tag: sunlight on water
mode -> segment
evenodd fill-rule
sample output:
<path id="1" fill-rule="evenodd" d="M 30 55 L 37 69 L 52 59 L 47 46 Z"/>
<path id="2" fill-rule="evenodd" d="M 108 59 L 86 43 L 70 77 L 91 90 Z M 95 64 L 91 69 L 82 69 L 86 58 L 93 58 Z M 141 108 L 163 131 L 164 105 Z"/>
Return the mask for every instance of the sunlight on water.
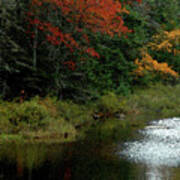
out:
<path id="1" fill-rule="evenodd" d="M 151 180 L 160 180 L 169 179 L 170 173 L 170 168 L 180 166 L 180 118 L 173 118 L 171 119 L 166 119 L 152 122 L 151 125 L 147 126 L 145 129 L 140 131 L 140 133 L 144 136 L 141 140 L 130 142 L 125 143 L 125 148 L 121 153 L 120 151 L 120 155 L 124 156 L 131 161 L 136 163 L 143 164 L 146 166 L 146 179 Z"/>

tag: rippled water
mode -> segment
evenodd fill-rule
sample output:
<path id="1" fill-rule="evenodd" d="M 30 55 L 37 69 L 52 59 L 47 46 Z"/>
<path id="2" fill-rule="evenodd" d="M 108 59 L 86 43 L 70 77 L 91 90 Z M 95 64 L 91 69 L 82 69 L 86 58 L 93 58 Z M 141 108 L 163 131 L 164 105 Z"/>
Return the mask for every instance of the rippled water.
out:
<path id="1" fill-rule="evenodd" d="M 171 119 L 165 119 L 157 121 L 154 121 L 148 126 L 143 130 L 139 131 L 143 138 L 133 142 L 129 142 L 125 143 L 125 149 L 121 152 L 119 154 L 126 157 L 129 161 L 137 164 L 141 164 L 142 166 L 146 167 L 145 178 L 141 178 L 143 179 L 154 180 L 158 180 L 171 179 L 173 175 L 172 174 L 173 168 L 180 168 L 180 118 L 173 118 Z"/>

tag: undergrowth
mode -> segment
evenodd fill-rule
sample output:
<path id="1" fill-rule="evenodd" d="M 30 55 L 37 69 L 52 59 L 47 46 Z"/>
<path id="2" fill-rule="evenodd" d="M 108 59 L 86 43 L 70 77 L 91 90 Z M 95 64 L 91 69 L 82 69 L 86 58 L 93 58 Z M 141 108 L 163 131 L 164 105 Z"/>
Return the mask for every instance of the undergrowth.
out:
<path id="1" fill-rule="evenodd" d="M 178 116 L 180 116 L 180 84 L 175 86 L 159 84 L 155 84 L 145 89 L 138 89 L 131 95 L 123 97 L 110 92 L 103 96 L 98 100 L 84 104 L 77 104 L 71 101 L 59 101 L 52 97 L 41 98 L 37 97 L 30 99 L 20 103 L 15 101 L 10 102 L 4 101 L 0 101 L 0 131 L 1 141 L 3 140 L 7 141 L 13 139 L 13 135 L 16 140 L 20 138 L 26 140 L 49 142 L 53 141 L 58 142 L 74 141 L 86 138 L 94 140 L 98 138 L 103 139 L 122 138 L 126 134 L 130 134 L 138 128 L 142 128 L 148 121 L 158 119 L 168 118 Z"/>

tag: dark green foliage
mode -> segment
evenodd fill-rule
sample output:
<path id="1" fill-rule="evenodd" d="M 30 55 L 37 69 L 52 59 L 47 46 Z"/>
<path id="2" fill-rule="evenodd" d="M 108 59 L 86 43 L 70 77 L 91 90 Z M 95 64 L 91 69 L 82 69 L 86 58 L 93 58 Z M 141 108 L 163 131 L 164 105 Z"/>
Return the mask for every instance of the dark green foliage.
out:
<path id="1" fill-rule="evenodd" d="M 162 0 L 164 1 L 158 0 L 144 0 L 143 6 L 144 4 L 144 10 L 148 13 L 149 19 L 149 21 L 147 21 L 152 23 L 150 24 L 158 24 L 165 30 L 171 30 L 180 26 L 179 22 L 180 14 L 180 2 L 176 0 L 170 0 L 172 1 L 166 0 Z"/>
<path id="2" fill-rule="evenodd" d="M 175 0 L 170 1 L 166 0 L 165 1 L 157 0 L 143 0 L 139 6 L 136 5 L 129 7 L 130 14 L 124 17 L 127 23 L 127 25 L 133 29 L 133 33 L 129 35 L 129 39 L 125 41 L 130 45 L 129 52 L 134 55 L 135 55 L 134 59 L 138 58 L 141 59 L 140 52 L 139 50 L 145 47 L 148 43 L 153 41 L 153 35 L 158 35 L 166 31 L 171 31 L 180 27 L 179 19 L 180 17 L 180 5 L 179 1 Z M 151 56 L 159 62 L 165 62 L 174 70 L 180 74 L 180 60 L 179 62 L 180 56 L 176 55 L 163 50 L 159 51 L 153 50 L 153 51 L 149 48 L 148 50 Z M 174 78 L 169 77 L 168 79 L 162 79 L 162 76 L 155 75 L 153 76 L 148 73 L 145 76 L 135 80 L 136 85 L 143 85 L 147 86 L 153 82 L 161 81 L 166 82 L 176 82 Z M 177 44 L 176 49 L 179 49 L 179 44 Z"/>
<path id="3" fill-rule="evenodd" d="M 180 14 L 180 1 L 174 0 L 170 1 L 166 0 L 162 1 L 158 0 L 145 0 L 142 6 L 144 7 L 144 8 L 148 14 L 149 20 L 146 22 L 150 24 L 148 25 L 154 24 L 158 24 L 159 28 L 157 28 L 155 34 L 156 34 L 161 31 L 172 31 L 172 30 L 180 28 L 180 22 L 179 24 Z M 166 52 L 168 51 L 152 51 L 151 53 L 155 59 L 156 59 L 160 62 L 167 62 L 170 67 L 177 72 L 180 73 L 180 55 L 176 55 L 176 56 L 172 53 Z M 177 44 L 176 49 L 179 49 L 180 44 Z M 151 27 L 150 25 L 150 29 L 152 29 Z"/>
<path id="4" fill-rule="evenodd" d="M 27 97 L 33 96 L 37 94 L 43 96 L 47 94 L 52 94 L 57 96 L 60 98 L 69 98 L 82 100 L 86 94 L 90 93 L 85 91 L 84 75 L 78 70 L 72 71 L 67 68 L 63 63 L 70 58 L 76 58 L 75 54 L 71 56 L 64 52 L 68 51 L 63 47 L 56 47 L 47 43 L 42 43 L 43 38 L 43 34 L 39 35 L 37 39 L 32 39 L 29 34 L 25 33 L 28 29 L 26 12 L 28 11 L 28 2 L 19 2 L 12 1 L 14 2 L 7 2 L 2 4 L 3 8 L 1 14 L 1 26 L 2 30 L 0 33 L 0 47 L 1 51 L 0 62 L 1 69 L 0 70 L 0 96 L 4 98 L 9 99 L 20 95 L 21 90 L 24 90 Z M 34 43 L 38 43 L 37 48 L 34 48 Z M 9 6 L 12 4 L 14 6 Z"/>
<path id="5" fill-rule="evenodd" d="M 4 97 L 11 96 L 17 96 L 21 89 L 25 88 L 25 79 L 28 75 L 32 73 L 32 64 L 31 57 L 28 50 L 30 47 L 28 42 L 28 38 L 26 36 L 24 13 L 25 4 L 22 2 L 17 3 L 8 1 L 2 1 L 2 8 L 0 14 L 1 15 L 0 22 L 1 29 L 0 34 L 0 48 L 1 52 L 0 57 L 0 96 Z"/>
<path id="6" fill-rule="evenodd" d="M 179 1 L 175 0 L 170 1 L 168 0 L 163 1 L 159 0 L 144 0 L 140 5 L 136 3 L 128 7 L 130 14 L 124 16 L 125 24 L 134 31 L 126 37 L 122 36 L 112 38 L 105 35 L 87 33 L 90 38 L 90 45 L 100 54 L 100 59 L 92 58 L 82 53 L 81 58 L 76 51 L 71 55 L 64 46 L 56 47 L 47 43 L 43 43 L 44 33 L 39 33 L 36 40 L 31 38 L 27 33 L 27 24 L 26 13 L 28 9 L 28 1 L 11 1 L 4 1 L 0 2 L 1 7 L 0 14 L 0 97 L 8 99 L 13 99 L 14 97 L 21 96 L 21 90 L 25 90 L 25 96 L 28 97 L 37 95 L 44 96 L 48 94 L 57 96 L 60 99 L 73 99 L 79 102 L 85 102 L 88 100 L 97 98 L 101 95 L 111 91 L 120 94 L 126 95 L 133 91 L 134 85 L 147 85 L 154 81 L 158 81 L 161 79 L 147 76 L 137 81 L 132 73 L 135 68 L 134 61 L 139 55 L 139 49 L 143 47 L 152 40 L 153 35 L 165 30 L 172 30 L 179 27 L 180 6 Z M 160 62 L 167 62 L 175 70 L 180 73 L 180 64 L 179 57 L 166 52 L 153 52 L 150 54 Z M 76 67 L 73 71 L 66 66 L 64 62 L 71 59 L 76 63 Z M 69 32 L 73 30 L 73 25 L 69 27 L 63 18 L 59 13 L 58 17 Z M 33 45 L 37 39 L 38 45 L 36 49 Z M 59 22 L 56 18 L 52 20 L 55 24 Z M 80 39 L 78 32 L 75 39 Z M 87 60 L 84 61 L 80 60 L 82 57 Z M 54 17 L 53 12 L 50 18 Z"/>
<path id="7" fill-rule="evenodd" d="M 154 56 L 160 61 L 158 62 L 167 62 L 169 66 L 173 68 L 173 70 L 174 70 L 180 74 L 180 54 L 176 55 L 176 56 L 172 53 L 170 53 L 166 51 L 159 51 L 157 52 L 153 52 Z"/>
<path id="8" fill-rule="evenodd" d="M 129 8 L 130 12 L 130 15 L 126 17 L 126 22 L 134 28 L 135 27 L 141 27 L 141 30 L 151 35 L 160 31 L 163 29 L 166 30 L 171 30 L 179 27 L 180 26 L 179 22 L 180 14 L 180 2 L 176 0 L 170 0 L 172 1 L 166 0 L 163 1 L 159 0 L 143 0 L 141 4 L 139 5 L 134 5 L 133 7 Z"/>
<path id="9" fill-rule="evenodd" d="M 93 46 L 94 46 L 96 50 L 100 55 L 100 59 L 96 59 L 88 57 L 81 67 L 81 70 L 84 74 L 88 89 L 90 90 L 92 96 L 98 97 L 110 91 L 120 94 L 126 95 L 130 93 L 134 84 L 134 79 L 132 72 L 135 68 L 134 59 L 137 55 L 137 47 L 132 47 L 130 41 L 122 36 L 121 38 L 117 37 L 111 38 L 107 36 L 102 36 L 98 34 L 95 38 L 93 35 L 92 39 L 95 39 Z"/>
<path id="10" fill-rule="evenodd" d="M 98 43 L 97 42 L 96 48 L 97 52 L 101 55 L 101 59 L 96 59 L 88 58 L 86 63 L 83 68 L 85 69 L 86 74 L 88 81 L 92 88 L 99 92 L 100 94 L 105 93 L 108 91 L 114 91 L 118 93 L 128 94 L 133 81 L 131 73 L 135 67 L 133 63 L 133 59 L 128 54 L 128 47 L 124 47 L 126 43 L 121 40 L 114 38 L 116 39 L 107 38 L 109 37 L 104 38 L 100 36 L 96 38 Z M 126 60 L 129 59 L 128 61 Z"/>

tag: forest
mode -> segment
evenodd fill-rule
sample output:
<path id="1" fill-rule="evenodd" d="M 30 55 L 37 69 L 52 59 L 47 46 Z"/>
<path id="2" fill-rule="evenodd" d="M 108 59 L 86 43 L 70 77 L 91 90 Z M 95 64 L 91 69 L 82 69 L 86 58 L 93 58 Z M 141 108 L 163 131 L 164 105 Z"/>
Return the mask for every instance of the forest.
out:
<path id="1" fill-rule="evenodd" d="M 77 140 L 89 136 L 93 137 L 100 131 L 105 138 L 112 137 L 115 128 L 121 127 L 122 131 L 117 133 L 125 132 L 130 127 L 141 127 L 145 116 L 149 119 L 174 116 L 180 116 L 180 99 L 179 95 L 180 85 L 180 1 L 175 0 L 52 0 L 8 0 L 0 2 L 0 127 L 0 133 L 1 139 L 12 138 L 29 140 L 33 138 L 39 141 L 44 141 L 48 139 L 61 142 Z"/>

